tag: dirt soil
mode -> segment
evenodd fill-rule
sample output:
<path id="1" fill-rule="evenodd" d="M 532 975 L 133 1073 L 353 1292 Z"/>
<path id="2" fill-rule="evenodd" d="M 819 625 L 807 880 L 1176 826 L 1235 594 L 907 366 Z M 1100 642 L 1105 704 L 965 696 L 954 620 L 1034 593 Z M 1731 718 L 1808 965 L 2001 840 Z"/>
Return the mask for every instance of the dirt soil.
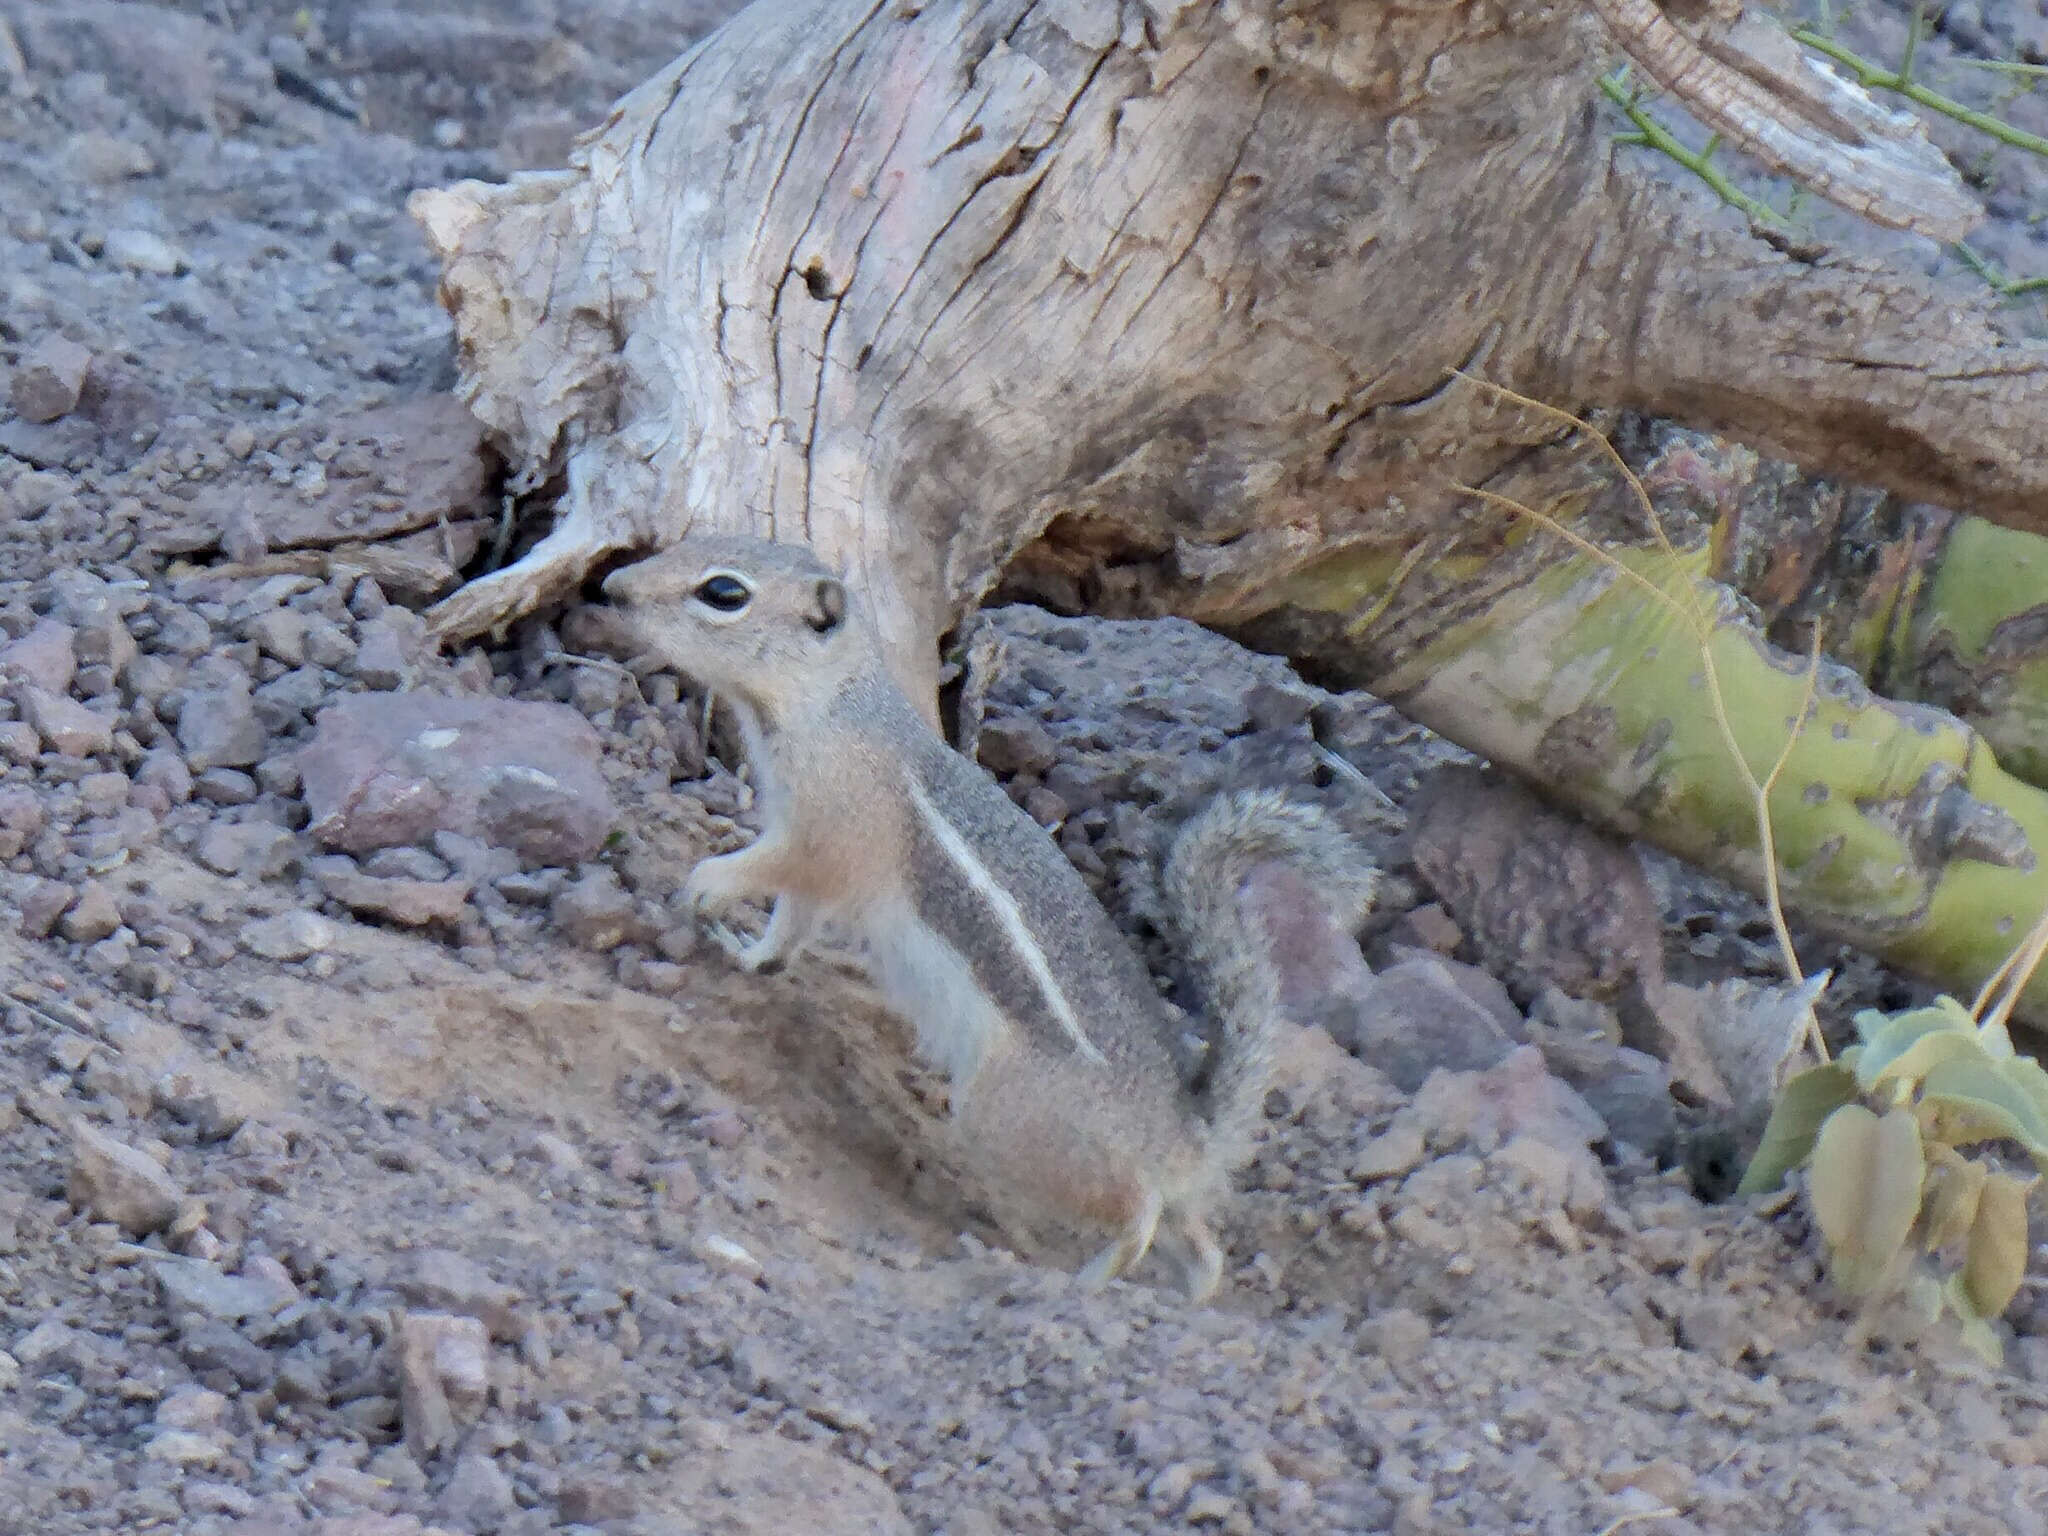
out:
<path id="1" fill-rule="evenodd" d="M 1707 1003 L 1775 965 L 1755 905 L 1655 859 L 1637 916 L 1586 921 L 1584 897 L 1531 895 L 1511 958 L 1414 852 L 1406 807 L 1464 757 L 1366 698 L 1335 699 L 1201 630 L 1000 613 L 965 640 L 964 732 L 1172 980 L 1149 921 L 1151 858 L 1176 813 L 1217 783 L 1276 782 L 1329 804 L 1385 862 L 1387 883 L 1360 954 L 1380 978 L 1292 1032 L 1260 1147 L 1222 1223 L 1230 1271 L 1213 1306 L 1179 1305 L 1158 1265 L 1093 1297 L 1072 1285 L 1070 1240 L 1010 1245 L 950 1153 L 937 1093 L 843 950 L 749 979 L 694 934 L 669 901 L 693 859 L 745 841 L 752 789 L 686 681 L 613 654 L 572 609 L 458 657 L 429 654 L 415 612 L 499 540 L 493 470 L 433 397 L 453 383 L 450 331 L 402 198 L 412 187 L 560 162 L 572 134 L 725 9 L 619 0 L 413 5 L 0 3 L 0 636 L 0 1533 L 229 1533 L 1142 1532 L 1983 1532 L 2048 1532 L 2048 1268 L 2038 1253 L 1995 1370 L 1911 1319 L 1857 1315 L 1830 1291 L 1800 1202 L 1703 1203 L 1687 1141 L 1715 1125 L 1669 1093 L 1669 1068 L 1620 1044 L 1645 984 Z M 1922 59 L 2048 44 L 2048 11 L 1958 4 Z M 1843 971 L 1826 1018 L 1925 990 L 1816 942 L 1808 960 Z M 2015 266 L 2041 254 L 2038 183 L 2000 185 L 1992 250 Z M 463 716 L 364 766 L 403 694 Z M 432 782 L 415 747 L 465 732 L 481 745 Z M 1559 865 L 1598 872 L 1624 853 L 1590 846 Z M 403 558 L 343 547 L 405 532 Z"/>

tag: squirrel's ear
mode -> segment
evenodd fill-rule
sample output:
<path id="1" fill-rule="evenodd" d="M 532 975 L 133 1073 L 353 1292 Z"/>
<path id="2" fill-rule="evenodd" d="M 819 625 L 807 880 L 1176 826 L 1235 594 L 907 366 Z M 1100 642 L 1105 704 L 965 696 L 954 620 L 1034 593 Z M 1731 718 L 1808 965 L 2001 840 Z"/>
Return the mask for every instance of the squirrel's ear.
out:
<path id="1" fill-rule="evenodd" d="M 844 622 L 848 601 L 846 587 L 838 579 L 826 577 L 817 580 L 814 587 L 814 608 L 807 616 L 807 621 L 812 629 L 821 635 L 831 634 Z"/>

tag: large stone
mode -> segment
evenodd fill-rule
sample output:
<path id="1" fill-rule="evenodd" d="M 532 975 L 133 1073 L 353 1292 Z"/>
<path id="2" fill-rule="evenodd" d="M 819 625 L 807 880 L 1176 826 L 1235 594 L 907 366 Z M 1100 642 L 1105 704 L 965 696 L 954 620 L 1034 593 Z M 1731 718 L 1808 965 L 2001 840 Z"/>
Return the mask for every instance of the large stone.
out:
<path id="1" fill-rule="evenodd" d="M 1609 1127 L 1574 1089 L 1549 1073 L 1539 1049 L 1522 1045 L 1486 1071 L 1437 1071 L 1430 1075 L 1412 1105 L 1413 1120 L 1431 1147 L 1445 1151 L 1466 1142 L 1482 1156 L 1521 1136 L 1570 1152 L 1581 1151 L 1609 1137 Z"/>
<path id="2" fill-rule="evenodd" d="M 22 359 L 16 368 L 10 384 L 10 402 L 17 414 L 31 422 L 46 423 L 66 415 L 77 406 L 93 356 L 89 349 L 59 334 L 53 333 L 42 338 Z"/>
<path id="3" fill-rule="evenodd" d="M 449 1480 L 434 1502 L 437 1518 L 480 1536 L 503 1529 L 506 1520 L 518 1511 L 512 1480 L 492 1457 L 479 1451 L 462 1453 Z"/>
<path id="4" fill-rule="evenodd" d="M 489 1342 L 485 1326 L 479 1319 L 432 1312 L 411 1312 L 401 1319 L 395 1343 L 405 1439 L 408 1450 L 420 1462 L 455 1443 L 460 1427 L 473 1421 L 482 1408 L 489 1388 Z"/>
<path id="5" fill-rule="evenodd" d="M 247 1318 L 273 1315 L 298 1298 L 288 1285 L 280 1286 L 274 1277 L 262 1273 L 229 1276 L 209 1262 L 172 1255 L 152 1256 L 156 1276 L 169 1302 L 220 1322 L 235 1323 Z"/>
<path id="6" fill-rule="evenodd" d="M 78 943 L 94 943 L 109 936 L 121 926 L 121 916 L 111 892 L 99 881 L 85 883 L 77 900 L 59 921 L 59 930 L 66 939 Z"/>
<path id="7" fill-rule="evenodd" d="M 1662 1154 L 1674 1144 L 1679 1131 L 1678 1104 L 1671 1092 L 1671 1072 L 1658 1058 L 1599 1037 L 1541 1025 L 1530 1026 L 1531 1042 L 1541 1050 L 1549 1071 L 1575 1089 L 1603 1119 L 1616 1139 L 1648 1152 Z"/>
<path id="8" fill-rule="evenodd" d="M 51 619 L 42 619 L 19 638 L 0 646 L 0 677 L 33 684 L 54 694 L 63 695 L 69 692 L 75 672 L 74 632 L 70 626 Z"/>
<path id="9" fill-rule="evenodd" d="M 177 723 L 177 737 L 189 768 L 194 774 L 218 767 L 250 767 L 261 761 L 267 752 L 268 735 L 255 710 L 246 684 L 239 687 L 229 686 L 192 692 L 184 701 Z"/>
<path id="10" fill-rule="evenodd" d="M 323 872 L 320 883 L 328 895 L 358 914 L 385 919 L 404 926 L 419 927 L 437 923 L 452 926 L 462 921 L 473 886 L 467 881 L 385 878 L 345 871 Z"/>
<path id="11" fill-rule="evenodd" d="M 84 757 L 111 750 L 113 727 L 109 720 L 68 697 L 31 684 L 24 684 L 17 690 L 17 699 L 24 716 L 49 748 L 65 756 Z"/>
<path id="12" fill-rule="evenodd" d="M 174 1219 L 183 1195 L 168 1173 L 149 1156 L 78 1121 L 72 1124 L 73 1163 L 66 1190 L 72 1203 L 90 1212 L 95 1219 L 112 1222 L 138 1237 L 163 1229 Z"/>
<path id="13" fill-rule="evenodd" d="M 1433 1071 L 1478 1072 L 1499 1063 L 1515 1045 L 1497 1017 L 1458 982 L 1447 961 L 1417 955 L 1367 979 L 1364 988 L 1331 994 L 1312 1021 L 1325 1024 L 1340 1044 L 1409 1093 L 1417 1090 Z"/>
<path id="14" fill-rule="evenodd" d="M 639 918 L 632 896 L 624 890 L 611 868 L 596 867 L 558 892 L 551 908 L 554 924 L 577 944 L 603 952 L 628 941 L 643 941 L 652 938 Z"/>
<path id="15" fill-rule="evenodd" d="M 597 852 L 617 816 L 599 766 L 600 739 L 584 717 L 561 705 L 484 697 L 370 693 L 347 698 L 320 712 L 313 740 L 299 757 L 311 834 L 327 845 L 355 852 L 428 841 L 441 830 L 464 834 L 512 849 L 534 863 L 571 865 Z"/>
<path id="16" fill-rule="evenodd" d="M 331 947 L 337 936 L 335 925 L 320 914 L 302 909 L 248 922 L 240 931 L 237 941 L 244 950 L 261 958 L 282 962 L 296 961 Z"/>
<path id="17" fill-rule="evenodd" d="M 41 750 L 41 740 L 35 729 L 24 721 L 0 721 L 0 758 L 9 763 L 24 764 L 33 762 Z"/>
<path id="18" fill-rule="evenodd" d="M 21 852 L 44 827 L 46 814 L 40 797 L 29 786 L 0 784 L 0 861 L 11 859 Z"/>
<path id="19" fill-rule="evenodd" d="M 1633 849 L 1544 804 L 1519 784 L 1496 780 L 1478 768 L 1460 765 L 1437 771 L 1411 803 L 1410 858 L 1477 951 L 1482 965 L 1501 976 L 1526 999 L 1552 983 L 1573 996 L 1616 1000 L 1631 983 L 1655 990 L 1663 981 L 1660 910 Z"/>
<path id="20" fill-rule="evenodd" d="M 508 1342 L 517 1340 L 528 1327 L 519 1292 L 492 1279 L 482 1266 L 464 1255 L 445 1249 L 427 1249 L 416 1254 L 413 1275 L 399 1281 L 399 1289 L 412 1301 L 436 1311 L 476 1318 L 484 1323 L 492 1337 Z"/>
<path id="21" fill-rule="evenodd" d="M 298 841 L 289 829 L 268 822 L 214 823 L 207 827 L 194 851 L 199 863 L 218 873 L 253 879 L 268 879 L 288 871 L 299 851 Z"/>

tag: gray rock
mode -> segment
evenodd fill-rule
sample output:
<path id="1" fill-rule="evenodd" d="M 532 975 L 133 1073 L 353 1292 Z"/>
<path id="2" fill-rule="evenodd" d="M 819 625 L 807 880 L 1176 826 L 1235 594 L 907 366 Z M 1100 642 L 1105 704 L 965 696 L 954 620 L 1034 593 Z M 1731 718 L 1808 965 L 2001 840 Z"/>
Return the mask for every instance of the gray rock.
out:
<path id="1" fill-rule="evenodd" d="M 174 608 L 162 614 L 160 622 L 161 626 L 155 644 L 158 651 L 181 657 L 198 657 L 213 644 L 213 632 L 205 618 L 189 609 Z"/>
<path id="2" fill-rule="evenodd" d="M 195 774 L 216 767 L 250 767 L 264 759 L 269 735 L 258 718 L 246 685 L 200 689 L 187 695 L 179 715 L 176 734 L 187 763 Z"/>
<path id="3" fill-rule="evenodd" d="M 342 670 L 351 667 L 358 652 L 357 642 L 334 623 L 313 615 L 305 627 L 303 635 L 303 652 L 306 663 L 327 669 Z"/>
<path id="4" fill-rule="evenodd" d="M 75 632 L 69 625 L 47 618 L 39 621 L 24 635 L 0 647 L 0 677 L 33 684 L 54 694 L 63 695 L 69 691 L 75 674 Z"/>
<path id="5" fill-rule="evenodd" d="M 1659 1155 L 1675 1145 L 1679 1130 L 1678 1105 L 1671 1093 L 1671 1070 L 1654 1057 L 1602 1038 L 1537 1027 L 1530 1032 L 1551 1073 L 1577 1090 L 1609 1127 L 1615 1138 L 1646 1152 Z"/>
<path id="6" fill-rule="evenodd" d="M 1036 718 L 1018 715 L 986 721 L 976 736 L 975 751 L 981 763 L 996 775 L 1006 777 L 1021 773 L 1042 773 L 1055 762 L 1057 747 L 1050 733 Z"/>
<path id="7" fill-rule="evenodd" d="M 188 1073 L 174 1070 L 165 1074 L 152 1086 L 152 1101 L 155 1106 L 187 1125 L 204 1141 L 224 1140 L 240 1129 L 246 1118 L 240 1110 Z"/>
<path id="8" fill-rule="evenodd" d="M 133 780 L 136 785 L 160 787 L 173 804 L 183 803 L 191 798 L 193 785 L 192 775 L 180 754 L 167 748 L 154 748 L 143 755 L 134 772 Z"/>
<path id="9" fill-rule="evenodd" d="M 177 663 L 161 655 L 151 654 L 136 657 L 125 670 L 124 681 L 128 696 L 133 700 L 146 703 L 153 707 L 169 693 L 179 686 L 183 675 Z"/>
<path id="10" fill-rule="evenodd" d="M 233 824 L 216 822 L 207 826 L 194 851 L 199 863 L 219 874 L 238 875 L 250 879 L 271 879 L 289 871 L 299 855 L 299 842 L 291 831 L 274 823 L 253 821 Z"/>
<path id="11" fill-rule="evenodd" d="M 83 566 L 66 563 L 51 571 L 46 581 L 55 600 L 52 612 L 54 616 L 78 629 L 109 616 L 124 617 L 143 611 L 149 604 L 148 594 L 137 585 L 115 583 Z"/>
<path id="12" fill-rule="evenodd" d="M 299 755 L 311 833 L 324 844 L 354 852 L 427 841 L 445 830 L 513 849 L 534 863 L 575 864 L 599 850 L 617 815 L 599 766 L 600 743 L 587 721 L 564 706 L 483 697 L 400 694 L 352 696 L 320 712 L 313 740 Z"/>
<path id="13" fill-rule="evenodd" d="M 83 667 L 105 666 L 113 679 L 118 680 L 138 657 L 139 648 L 122 616 L 110 611 L 97 616 L 80 625 L 74 638 L 73 649 L 76 660 Z"/>
<path id="14" fill-rule="evenodd" d="M 508 1476 L 489 1455 L 471 1451 L 458 1458 L 454 1473 L 434 1504 L 437 1518 L 483 1536 L 500 1531 L 517 1508 L 513 1486 Z"/>
<path id="15" fill-rule="evenodd" d="M 10 1352 L 21 1367 L 33 1371 L 45 1369 L 68 1369 L 76 1372 L 98 1358 L 101 1349 L 91 1335 L 75 1329 L 53 1316 L 45 1318 L 15 1341 Z"/>
<path id="16" fill-rule="evenodd" d="M 79 1120 L 71 1125 L 73 1161 L 67 1184 L 67 1197 L 98 1220 L 109 1221 L 140 1237 L 169 1226 L 184 1195 L 168 1173 L 146 1154 L 97 1131 Z"/>
<path id="17" fill-rule="evenodd" d="M 1501 1061 L 1515 1045 L 1496 1017 L 1471 997 L 1441 959 L 1420 956 L 1405 960 L 1371 979 L 1362 991 L 1327 995 L 1317 1022 L 1324 1023 L 1338 1043 L 1381 1072 L 1405 1092 L 1414 1092 L 1438 1068 L 1458 1072 L 1481 1071 Z"/>
<path id="18" fill-rule="evenodd" d="M 1426 1152 L 1421 1131 L 1410 1123 L 1396 1126 L 1364 1143 L 1349 1172 L 1354 1179 L 1365 1182 L 1403 1175 L 1420 1164 Z"/>
<path id="19" fill-rule="evenodd" d="M 334 691 L 316 667 L 302 666 L 286 672 L 254 689 L 252 701 L 257 716 L 269 731 L 280 733 L 297 728 L 304 718 L 320 707 Z"/>
<path id="20" fill-rule="evenodd" d="M 153 1423 L 162 1428 L 202 1431 L 220 1428 L 226 1414 L 227 1400 L 223 1394 L 192 1384 L 177 1387 L 160 1401 L 153 1417 Z"/>
<path id="21" fill-rule="evenodd" d="M 600 864 L 562 889 L 555 897 L 551 907 L 553 924 L 574 942 L 586 948 L 604 952 L 630 940 L 652 938 L 640 921 L 632 896 L 621 887 L 616 873 Z"/>
<path id="22" fill-rule="evenodd" d="M 275 1365 L 269 1353 L 228 1324 L 195 1314 L 186 1314 L 190 1324 L 180 1328 L 179 1351 L 187 1366 L 197 1373 L 223 1371 L 234 1378 L 245 1390 L 256 1391 L 268 1386 L 275 1376 Z"/>
<path id="23" fill-rule="evenodd" d="M 360 620 L 369 620 L 386 611 L 389 606 L 389 601 L 374 577 L 364 576 L 353 587 L 347 605 L 350 613 Z"/>
<path id="24" fill-rule="evenodd" d="M 113 814 L 127 804 L 131 785 L 127 776 L 116 771 L 87 775 L 78 782 L 78 789 L 82 808 L 88 815 L 97 816 Z"/>
<path id="25" fill-rule="evenodd" d="M 601 1525 L 607 1522 L 631 1520 L 640 1513 L 640 1501 L 633 1489 L 623 1482 L 587 1476 L 580 1476 L 564 1480 L 557 1501 L 557 1514 L 563 1521 L 588 1525 Z"/>
<path id="26" fill-rule="evenodd" d="M 49 748 L 65 756 L 86 757 L 112 750 L 113 727 L 110 721 L 70 698 L 31 684 L 24 684 L 17 690 L 17 700 L 24 716 Z"/>
<path id="27" fill-rule="evenodd" d="M 58 922 L 59 930 L 66 939 L 76 943 L 93 943 L 105 938 L 121 926 L 121 917 L 115 899 L 106 887 L 98 881 L 90 881 L 82 888 L 76 901 Z"/>
<path id="28" fill-rule="evenodd" d="M 494 881 L 521 875 L 518 855 L 514 851 L 456 832 L 442 830 L 435 833 L 432 840 L 435 853 L 459 875 L 476 882 Z M 548 883 L 548 896 L 558 887 L 566 872 L 556 869 L 537 872 L 531 878 Z"/>
<path id="29" fill-rule="evenodd" d="M 328 919 L 311 911 L 296 910 L 249 922 L 239 931 L 238 942 L 244 950 L 261 958 L 284 962 L 296 961 L 331 947 L 337 936 L 335 925 Z"/>
<path id="30" fill-rule="evenodd" d="M 76 408 L 93 355 L 89 349 L 59 334 L 45 335 L 19 360 L 10 383 L 10 402 L 17 414 L 32 423 L 52 422 Z"/>
<path id="31" fill-rule="evenodd" d="M 1521 1135 L 1566 1150 L 1582 1150 L 1608 1137 L 1608 1126 L 1574 1089 L 1548 1073 L 1539 1049 L 1522 1045 L 1486 1071 L 1436 1071 L 1424 1082 L 1412 1106 L 1414 1120 L 1432 1147 L 1443 1151 L 1466 1142 L 1482 1156 Z"/>
<path id="32" fill-rule="evenodd" d="M 473 1420 L 481 1410 L 489 1388 L 489 1341 L 485 1325 L 477 1318 L 427 1311 L 408 1312 L 399 1324 L 396 1351 L 405 1442 L 412 1455 L 420 1462 L 455 1443 L 459 1427 Z"/>
<path id="33" fill-rule="evenodd" d="M 283 798 L 295 798 L 301 786 L 300 776 L 295 753 L 266 759 L 256 766 L 254 777 L 256 783 L 264 793 Z"/>
<path id="34" fill-rule="evenodd" d="M 272 1276 L 225 1275 L 212 1263 L 169 1255 L 152 1259 L 153 1268 L 168 1302 L 219 1321 L 235 1323 L 250 1317 L 272 1316 L 298 1298 L 294 1289 L 279 1287 Z"/>
<path id="35" fill-rule="evenodd" d="M 135 272 L 171 277 L 191 267 L 190 258 L 184 251 L 150 231 L 133 228 L 122 228 L 111 231 L 106 237 L 101 253 L 102 260 Z"/>
<path id="36" fill-rule="evenodd" d="M 12 763 L 25 764 L 33 762 L 41 750 L 41 740 L 34 728 L 23 720 L 0 721 L 0 758 Z"/>
<path id="37" fill-rule="evenodd" d="M 23 785 L 0 784 L 0 862 L 13 858 L 29 845 L 44 826 L 46 814 L 41 798 L 33 789 Z"/>
<path id="38" fill-rule="evenodd" d="M 423 848 L 406 846 L 381 849 L 368 856 L 362 863 L 363 873 L 385 879 L 403 879 L 419 881 L 445 881 L 452 873 L 450 864 Z"/>
<path id="39" fill-rule="evenodd" d="M 415 646 L 401 631 L 398 625 L 387 622 L 381 617 L 364 625 L 352 663 L 353 675 L 368 688 L 383 691 L 403 689 L 412 681 L 416 669 Z"/>
<path id="40" fill-rule="evenodd" d="M 216 805 L 235 806 L 250 804 L 258 795 L 258 786 L 252 776 L 238 769 L 223 767 L 210 767 L 194 776 L 193 791 L 198 798 Z"/>
<path id="41" fill-rule="evenodd" d="M 18 896 L 21 913 L 20 931 L 26 938 L 39 939 L 46 937 L 55 926 L 60 916 L 71 904 L 77 893 L 73 886 L 54 880 L 37 880 Z"/>
<path id="42" fill-rule="evenodd" d="M 1551 982 L 1571 995 L 1613 1000 L 1632 982 L 1660 986 L 1663 976 L 1660 910 L 1633 849 L 1544 804 L 1519 784 L 1494 780 L 1483 770 L 1461 765 L 1439 770 L 1411 802 L 1410 858 L 1489 968 L 1527 998 Z"/>
<path id="43" fill-rule="evenodd" d="M 258 645 L 261 652 L 295 668 L 306 660 L 306 637 L 310 622 L 308 615 L 294 609 L 279 607 L 258 615 L 245 626 L 245 634 Z"/>
<path id="44" fill-rule="evenodd" d="M 362 873 L 337 871 L 322 874 L 320 883 L 327 894 L 355 912 L 380 917 L 407 926 L 417 927 L 436 924 L 456 925 L 467 911 L 472 887 L 469 881 L 381 878 Z"/>
<path id="45" fill-rule="evenodd" d="M 509 1343 L 518 1340 L 528 1325 L 519 1291 L 494 1281 L 481 1265 L 461 1254 L 446 1249 L 427 1249 L 416 1253 L 412 1275 L 399 1281 L 399 1290 L 412 1301 L 427 1309 L 481 1320 L 492 1338 Z"/>

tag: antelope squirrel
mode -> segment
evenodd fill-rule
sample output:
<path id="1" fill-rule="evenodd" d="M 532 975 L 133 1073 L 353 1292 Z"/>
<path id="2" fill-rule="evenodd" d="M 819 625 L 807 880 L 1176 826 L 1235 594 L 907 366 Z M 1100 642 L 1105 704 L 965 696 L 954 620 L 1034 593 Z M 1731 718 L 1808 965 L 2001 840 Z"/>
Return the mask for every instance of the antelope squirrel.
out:
<path id="1" fill-rule="evenodd" d="M 1095 1289 L 1138 1262 L 1159 1238 L 1195 1302 L 1214 1292 L 1224 1261 L 1206 1218 L 1260 1118 L 1275 1045 L 1278 975 L 1237 901 L 1243 880 L 1271 860 L 1290 860 L 1342 912 L 1362 918 L 1375 881 L 1367 858 L 1320 813 L 1266 790 L 1219 797 L 1174 838 L 1162 881 L 1168 920 L 1216 1018 L 1214 1058 L 1201 1089 L 1186 1087 L 1172 1051 L 1177 1025 L 1143 964 L 1057 846 L 984 772 L 950 748 L 888 676 L 876 634 L 847 587 L 805 547 L 731 536 L 696 536 L 609 576 L 602 585 L 636 641 L 734 706 L 753 771 L 762 831 L 745 849 L 701 860 L 686 879 L 685 902 L 702 919 L 749 898 L 774 902 L 763 936 L 749 944 L 715 926 L 711 930 L 749 971 L 782 963 L 825 918 L 865 940 L 884 999 L 914 1027 L 918 1053 L 951 1076 L 955 1120 L 1004 1193 L 1077 1224 L 1114 1228 L 1120 1235 L 1080 1272 Z"/>

